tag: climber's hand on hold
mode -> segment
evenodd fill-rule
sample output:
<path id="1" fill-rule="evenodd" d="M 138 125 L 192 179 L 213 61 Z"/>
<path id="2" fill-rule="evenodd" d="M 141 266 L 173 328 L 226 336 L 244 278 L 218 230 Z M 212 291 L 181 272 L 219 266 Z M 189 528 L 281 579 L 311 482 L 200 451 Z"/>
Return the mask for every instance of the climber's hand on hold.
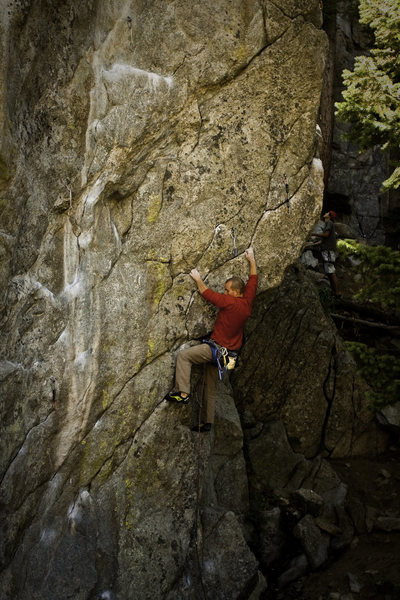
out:
<path id="1" fill-rule="evenodd" d="M 190 275 L 197 285 L 198 291 L 201 293 L 206 290 L 208 286 L 206 285 L 202 279 L 198 270 L 197 269 L 193 269 L 190 271 Z"/>
<path id="2" fill-rule="evenodd" d="M 195 282 L 197 283 L 201 278 L 199 271 L 197 269 L 193 269 L 190 271 L 190 275 Z"/>
<path id="3" fill-rule="evenodd" d="M 245 252 L 245 256 L 248 261 L 250 265 L 250 275 L 255 275 L 257 272 L 256 264 L 254 255 L 254 251 L 252 247 L 249 247 Z"/>

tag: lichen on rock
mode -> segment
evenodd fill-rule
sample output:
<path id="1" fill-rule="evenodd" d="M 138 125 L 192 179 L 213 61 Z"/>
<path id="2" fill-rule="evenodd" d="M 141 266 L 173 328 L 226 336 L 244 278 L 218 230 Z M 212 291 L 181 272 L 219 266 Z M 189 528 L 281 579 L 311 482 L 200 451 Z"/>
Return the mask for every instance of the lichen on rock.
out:
<path id="1" fill-rule="evenodd" d="M 187 597 L 195 597 L 202 586 L 193 559 L 190 535 L 196 515 L 197 450 L 189 429 L 190 413 L 170 410 L 160 402 L 173 380 L 174 354 L 181 344 L 209 331 L 214 315 L 194 293 L 189 271 L 196 266 L 216 289 L 234 271 L 246 276 L 245 248 L 253 244 L 259 266 L 261 291 L 279 285 L 288 266 L 295 260 L 321 209 L 323 175 L 315 135 L 327 43 L 321 25 L 319 2 L 285 1 L 279 9 L 272 2 L 253 0 L 227 2 L 99 2 L 72 2 L 62 5 L 11 2 L 1 7 L 3 60 L 1 78 L 2 177 L 1 184 L 2 319 L 1 372 L 3 392 L 2 479 L 1 496 L 6 516 L 1 583 L 5 598 L 104 597 L 131 598 L 133 589 L 142 598 L 173 597 L 174 589 L 183 589 Z M 237 597 L 246 589 L 263 585 L 255 560 L 228 505 L 215 520 L 229 493 L 217 486 L 219 509 L 212 516 L 207 552 L 214 558 L 224 546 L 226 571 L 206 573 L 212 597 Z M 225 482 L 244 469 L 240 449 L 236 448 L 237 457 L 220 465 Z M 225 595 L 220 586 L 243 558 L 242 564 Z M 236 499 L 243 510 L 247 490 L 244 482 Z M 203 470 L 211 449 L 203 445 L 200 458 Z M 289 179 L 291 200 L 287 204 L 283 176 Z M 235 234 L 238 256 L 234 256 L 232 230 Z"/>

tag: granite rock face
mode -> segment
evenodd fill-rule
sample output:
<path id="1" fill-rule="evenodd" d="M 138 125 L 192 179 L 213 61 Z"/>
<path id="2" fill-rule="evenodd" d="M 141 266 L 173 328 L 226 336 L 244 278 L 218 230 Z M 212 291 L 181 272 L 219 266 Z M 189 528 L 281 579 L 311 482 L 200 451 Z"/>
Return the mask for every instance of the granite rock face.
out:
<path id="1" fill-rule="evenodd" d="M 355 372 L 354 364 L 329 316 L 323 310 L 318 294 L 318 288 L 312 284 L 300 262 L 288 271 L 280 287 L 258 295 L 253 311 L 253 315 L 246 334 L 246 344 L 242 353 L 242 367 L 236 370 L 233 377 L 236 401 L 245 426 L 257 430 L 272 420 L 278 419 L 284 422 L 288 437 L 294 451 L 310 459 L 321 452 L 324 456 L 337 457 L 364 454 L 376 454 L 383 450 L 387 442 L 386 437 L 374 422 L 365 397 L 366 385 Z M 268 468 L 277 469 L 281 477 L 281 460 Z"/>
<path id="2" fill-rule="evenodd" d="M 188 3 L 181 1 L 54 2 L 1 2 L 2 91 L 0 100 L 1 322 L 1 497 L 2 515 L 1 589 L 5 598 L 119 598 L 173 598 L 176 589 L 184 597 L 197 598 L 203 584 L 211 597 L 234 598 L 265 586 L 241 532 L 240 515 L 247 505 L 240 426 L 236 416 L 227 428 L 235 441 L 229 460 L 204 443 L 199 450 L 190 428 L 191 414 L 164 405 L 161 400 L 173 381 L 174 354 L 181 344 L 210 330 L 214 314 L 197 295 L 188 273 L 195 266 L 216 289 L 234 271 L 246 276 L 245 247 L 254 246 L 260 271 L 260 291 L 279 285 L 287 266 L 295 260 L 321 209 L 323 172 L 316 151 L 316 128 L 326 47 L 318 1 L 286 0 L 279 5 L 265 0 Z M 206 492 L 209 521 L 201 523 L 197 517 L 203 482 L 217 480 L 216 472 L 226 477 Z M 192 533 L 194 526 L 208 562 L 198 570 Z M 240 484 L 232 496 L 226 486 L 240 474 Z M 284 173 L 290 185 L 290 206 L 285 201 Z"/>

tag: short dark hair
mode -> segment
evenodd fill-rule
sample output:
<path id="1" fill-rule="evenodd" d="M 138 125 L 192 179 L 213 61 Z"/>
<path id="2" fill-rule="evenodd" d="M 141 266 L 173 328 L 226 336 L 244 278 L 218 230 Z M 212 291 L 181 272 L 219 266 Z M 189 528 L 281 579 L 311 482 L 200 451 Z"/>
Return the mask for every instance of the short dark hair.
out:
<path id="1" fill-rule="evenodd" d="M 240 294 L 244 294 L 245 284 L 244 282 L 240 277 L 234 276 L 230 278 L 224 283 L 231 283 L 231 289 L 234 290 L 239 290 Z"/>

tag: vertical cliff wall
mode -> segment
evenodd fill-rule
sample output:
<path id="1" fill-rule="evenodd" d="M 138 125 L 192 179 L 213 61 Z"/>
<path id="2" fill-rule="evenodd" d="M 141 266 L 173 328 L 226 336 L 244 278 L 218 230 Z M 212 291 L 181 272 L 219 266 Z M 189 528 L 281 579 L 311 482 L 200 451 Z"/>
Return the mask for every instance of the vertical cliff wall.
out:
<path id="1" fill-rule="evenodd" d="M 356 237 L 364 239 L 376 244 L 396 245 L 391 214 L 396 205 L 396 191 L 381 193 L 382 182 L 389 176 L 389 156 L 378 147 L 361 153 L 355 145 L 344 139 L 350 125 L 339 121 L 334 116 L 335 109 L 334 102 L 342 101 L 343 79 L 342 74 L 344 69 L 353 70 L 355 56 L 367 55 L 373 45 L 373 35 L 370 29 L 359 23 L 358 0 L 340 0 L 327 6 L 324 26 L 329 38 L 329 49 L 325 82 L 322 98 L 322 125 L 324 136 L 324 150 L 322 158 L 324 166 L 326 190 L 326 203 L 337 212 L 341 220 L 350 226 Z"/>
<path id="2" fill-rule="evenodd" d="M 199 485 L 210 446 L 199 447 L 188 427 L 192 415 L 169 408 L 160 401 L 173 382 L 174 353 L 182 343 L 208 332 L 214 316 L 194 291 L 188 272 L 195 265 L 216 290 L 232 272 L 246 276 L 245 247 L 254 246 L 260 271 L 260 290 L 278 285 L 287 266 L 294 261 L 321 208 L 323 172 L 317 155 L 315 134 L 326 48 L 318 0 L 284 0 L 277 5 L 266 0 L 203 2 L 129 0 L 52 3 L 48 2 L 1 1 L 2 67 L 0 177 L 2 322 L 0 378 L 2 383 L 1 496 L 3 531 L 1 586 L 5 598 L 151 598 L 198 597 L 205 581 L 200 578 L 192 534 L 198 512 Z M 224 418 L 230 421 L 231 451 L 225 440 L 217 468 L 225 474 L 226 485 L 210 483 L 211 505 L 214 494 L 221 512 L 207 513 L 210 534 L 201 541 L 208 588 L 213 598 L 231 598 L 257 586 L 257 564 L 244 539 L 236 516 L 246 508 L 246 488 L 231 494 L 228 487 L 244 469 L 241 453 L 241 433 L 234 407 L 228 403 Z M 285 202 L 284 173 L 290 182 L 290 206 Z"/>

